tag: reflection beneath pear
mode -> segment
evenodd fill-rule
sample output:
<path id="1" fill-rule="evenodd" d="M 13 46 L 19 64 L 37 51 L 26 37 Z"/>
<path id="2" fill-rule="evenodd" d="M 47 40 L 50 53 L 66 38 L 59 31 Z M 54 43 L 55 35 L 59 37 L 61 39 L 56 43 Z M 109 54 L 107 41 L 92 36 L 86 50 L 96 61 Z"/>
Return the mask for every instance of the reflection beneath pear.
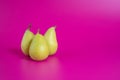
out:
<path id="1" fill-rule="evenodd" d="M 25 59 L 21 61 L 21 67 L 20 67 L 24 78 L 24 76 L 25 76 L 29 78 L 31 78 L 29 77 L 36 79 L 34 78 L 39 79 L 59 79 L 57 78 L 61 79 L 62 77 L 62 71 L 61 73 L 62 69 L 61 63 L 57 57 L 53 56 L 52 56 L 50 57 L 46 60 L 42 62 L 38 62 L 34 61 L 26 60 Z"/>

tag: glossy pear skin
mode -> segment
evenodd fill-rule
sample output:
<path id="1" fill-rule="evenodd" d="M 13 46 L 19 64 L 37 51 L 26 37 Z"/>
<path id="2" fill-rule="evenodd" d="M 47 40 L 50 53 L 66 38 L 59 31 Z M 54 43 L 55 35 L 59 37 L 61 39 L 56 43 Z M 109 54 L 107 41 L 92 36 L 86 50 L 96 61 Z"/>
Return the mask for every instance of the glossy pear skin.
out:
<path id="1" fill-rule="evenodd" d="M 21 48 L 22 52 L 26 55 L 29 55 L 29 47 L 32 40 L 34 36 L 34 34 L 29 30 L 31 29 L 27 29 L 24 34 L 21 42 Z"/>
<path id="2" fill-rule="evenodd" d="M 49 47 L 49 55 L 52 55 L 56 53 L 58 46 L 58 44 L 56 34 L 55 27 L 53 27 L 49 28 L 46 32 L 45 35 L 44 35 Z"/>
<path id="3" fill-rule="evenodd" d="M 45 36 L 40 35 L 42 34 L 37 33 L 34 37 L 32 41 L 29 49 L 29 53 L 30 57 L 34 60 L 39 61 L 43 60 L 47 58 L 49 54 L 49 51 L 47 43 L 44 37 Z"/>

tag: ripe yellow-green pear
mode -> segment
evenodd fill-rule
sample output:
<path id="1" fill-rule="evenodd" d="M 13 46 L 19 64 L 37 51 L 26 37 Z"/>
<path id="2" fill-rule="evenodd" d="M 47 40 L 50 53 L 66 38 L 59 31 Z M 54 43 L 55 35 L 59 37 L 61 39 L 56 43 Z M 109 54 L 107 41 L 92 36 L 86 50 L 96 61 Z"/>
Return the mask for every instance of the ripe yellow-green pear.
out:
<path id="1" fill-rule="evenodd" d="M 46 31 L 45 35 L 44 35 L 49 47 L 49 55 L 52 55 L 56 53 L 58 47 L 57 36 L 56 38 L 56 33 L 55 28 L 57 27 L 53 26 L 55 27 L 51 27 Z"/>
<path id="2" fill-rule="evenodd" d="M 32 59 L 38 61 L 44 60 L 48 57 L 49 53 L 49 51 L 47 43 L 43 35 L 42 36 L 39 32 L 39 30 L 36 35 L 34 37 L 31 43 L 29 50 L 29 54 Z"/>
<path id="3" fill-rule="evenodd" d="M 23 36 L 21 43 L 21 48 L 22 52 L 26 55 L 29 55 L 29 47 L 32 40 L 34 36 L 34 35 L 30 30 L 31 25 L 30 24 L 27 30 L 26 30 Z"/>

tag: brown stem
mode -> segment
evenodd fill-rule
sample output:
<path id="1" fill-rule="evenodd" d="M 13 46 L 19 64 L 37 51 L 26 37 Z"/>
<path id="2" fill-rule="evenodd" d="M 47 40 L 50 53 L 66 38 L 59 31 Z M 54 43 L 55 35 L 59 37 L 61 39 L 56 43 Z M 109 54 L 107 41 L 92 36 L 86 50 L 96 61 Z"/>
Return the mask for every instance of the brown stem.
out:
<path id="1" fill-rule="evenodd" d="M 29 31 L 32 26 L 32 24 L 29 24 L 28 27 Z"/>
<path id="2" fill-rule="evenodd" d="M 37 33 L 40 33 L 40 29 L 38 27 Z"/>
<path id="3" fill-rule="evenodd" d="M 55 30 L 57 26 L 55 24 L 54 28 Z"/>

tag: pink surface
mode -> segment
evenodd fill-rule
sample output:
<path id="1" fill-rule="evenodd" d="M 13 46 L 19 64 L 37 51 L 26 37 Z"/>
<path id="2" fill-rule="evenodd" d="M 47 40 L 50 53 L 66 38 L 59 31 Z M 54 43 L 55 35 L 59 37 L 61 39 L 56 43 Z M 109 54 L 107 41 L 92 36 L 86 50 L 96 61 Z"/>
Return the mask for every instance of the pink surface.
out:
<path id="1" fill-rule="evenodd" d="M 32 0 L 4 0 L 0 2 L 0 34 L 1 38 L 0 43 L 0 80 L 120 80 L 120 0 Z M 33 23 L 33 27 L 31 29 L 35 34 L 38 28 L 40 28 L 42 35 L 51 25 L 57 25 L 57 29 L 56 29 L 59 45 L 58 51 L 57 51 L 56 55 L 50 57 L 46 60 L 42 62 L 37 62 L 32 60 L 28 57 L 25 57 L 22 53 L 20 47 L 21 38 L 29 23 Z"/>

